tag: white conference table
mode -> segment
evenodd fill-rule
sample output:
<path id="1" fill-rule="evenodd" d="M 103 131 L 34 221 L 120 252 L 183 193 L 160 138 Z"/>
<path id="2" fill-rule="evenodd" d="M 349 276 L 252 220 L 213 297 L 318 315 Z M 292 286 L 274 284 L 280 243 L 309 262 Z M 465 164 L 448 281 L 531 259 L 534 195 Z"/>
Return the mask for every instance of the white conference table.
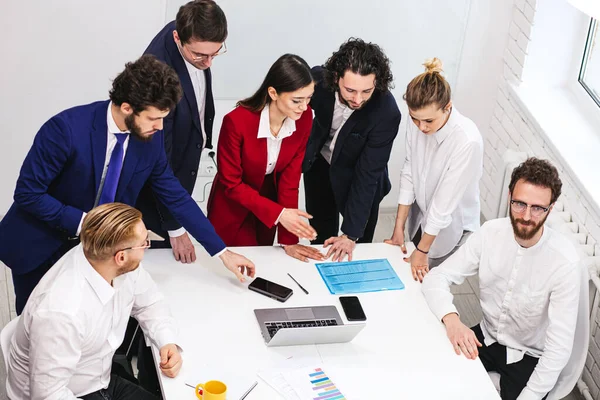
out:
<path id="1" fill-rule="evenodd" d="M 247 396 L 247 400 L 282 399 L 280 395 L 256 375 L 261 369 L 285 366 L 309 366 L 317 363 L 373 370 L 373 376 L 365 375 L 363 384 L 373 388 L 369 395 L 356 397 L 362 399 L 402 399 L 489 400 L 500 399 L 481 362 L 456 355 L 447 337 L 443 326 L 430 311 L 421 292 L 420 284 L 412 279 L 409 265 L 403 261 L 399 247 L 379 243 L 357 245 L 353 259 L 387 258 L 405 285 L 403 290 L 358 294 L 367 318 L 367 325 L 351 343 L 339 344 L 281 347 L 266 347 L 253 312 L 257 308 L 335 305 L 344 321 L 348 323 L 336 295 L 331 295 L 313 263 L 304 263 L 287 256 L 280 247 L 249 247 L 231 249 L 251 259 L 256 265 L 256 275 L 291 288 L 295 291 L 287 302 L 281 303 L 246 289 L 249 282 L 242 284 L 216 259 L 211 259 L 200 246 L 195 249 L 199 259 L 193 264 L 182 264 L 174 260 L 170 250 L 147 250 L 143 264 L 163 293 L 179 326 L 184 362 L 180 374 L 174 379 L 158 373 L 165 400 L 195 399 L 194 390 L 184 384 L 194 373 L 195 363 L 202 362 L 228 368 L 259 382 L 257 387 Z M 307 296 L 287 275 L 288 271 L 310 292 Z M 354 400 L 351 393 L 344 393 L 349 400 Z M 202 377 L 203 382 L 214 378 Z"/>

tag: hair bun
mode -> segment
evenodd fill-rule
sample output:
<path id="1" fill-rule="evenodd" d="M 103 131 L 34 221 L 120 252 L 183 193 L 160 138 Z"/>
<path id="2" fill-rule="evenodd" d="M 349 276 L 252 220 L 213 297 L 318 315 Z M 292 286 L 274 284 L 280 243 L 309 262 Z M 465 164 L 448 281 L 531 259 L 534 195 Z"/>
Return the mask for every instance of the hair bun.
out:
<path id="1" fill-rule="evenodd" d="M 428 59 L 423 63 L 424 67 L 425 65 L 426 73 L 442 73 L 443 71 L 443 65 L 441 60 L 436 57 L 433 58 L 429 59 Z"/>

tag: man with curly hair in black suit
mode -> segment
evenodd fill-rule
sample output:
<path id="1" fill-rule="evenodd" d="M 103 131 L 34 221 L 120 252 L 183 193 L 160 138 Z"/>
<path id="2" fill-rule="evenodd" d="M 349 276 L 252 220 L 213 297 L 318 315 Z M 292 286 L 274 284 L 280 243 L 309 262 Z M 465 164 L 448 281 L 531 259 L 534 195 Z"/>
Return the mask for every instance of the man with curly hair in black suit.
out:
<path id="1" fill-rule="evenodd" d="M 315 114 L 312 130 L 303 165 L 307 212 L 314 217 L 309 221 L 319 234 L 312 244 L 323 244 L 329 248 L 327 256 L 338 262 L 346 257 L 351 260 L 356 242 L 372 242 L 380 203 L 391 188 L 387 167 L 394 140 L 398 132 L 401 116 L 395 99 L 391 92 L 393 78 L 389 60 L 380 47 L 357 38 L 350 38 L 323 65 L 312 69 L 316 84 L 311 104 Z M 339 214 L 344 218 L 339 236 Z"/>

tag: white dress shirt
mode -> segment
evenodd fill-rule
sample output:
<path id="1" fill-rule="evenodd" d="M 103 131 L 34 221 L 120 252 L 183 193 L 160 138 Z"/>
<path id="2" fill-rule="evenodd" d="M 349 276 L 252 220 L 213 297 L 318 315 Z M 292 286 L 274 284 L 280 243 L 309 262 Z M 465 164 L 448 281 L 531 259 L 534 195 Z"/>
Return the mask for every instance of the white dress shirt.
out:
<path id="1" fill-rule="evenodd" d="M 321 150 L 321 154 L 330 165 L 338 135 L 345 123 L 352 114 L 354 110 L 350 108 L 339 100 L 338 91 L 335 95 L 334 111 L 333 112 L 332 123 L 329 136 L 322 149 Z"/>
<path id="2" fill-rule="evenodd" d="M 515 240 L 510 220 L 505 218 L 486 222 L 481 229 L 470 236 L 466 243 L 443 263 L 426 275 L 422 287 L 422 291 L 432 311 L 439 320 L 449 313 L 457 313 L 449 285 L 463 283 L 466 277 L 479 274 L 480 301 L 483 312 L 481 327 L 487 347 L 496 342 L 507 347 L 507 364 L 519 362 L 526 354 L 540 359 L 519 399 L 542 399 L 554 386 L 560 373 L 569 360 L 573 346 L 578 309 L 583 265 L 574 246 L 566 237 L 546 226 L 538 243 L 529 248 L 523 248 Z"/>
<path id="3" fill-rule="evenodd" d="M 110 102 L 107 111 L 107 147 L 103 171 L 99 188 L 95 201 L 94 206 L 97 206 L 101 195 L 111 156 L 117 141 L 115 134 L 122 133 L 130 133 L 128 130 L 122 131 L 118 128 L 111 111 L 112 102 Z M 187 232 L 183 227 L 175 231 L 168 231 L 169 237 L 177 237 L 182 235 Z M 130 138 L 129 134 L 123 144 L 123 163 L 125 158 Z M 76 234 L 78 236 L 80 235 L 82 224 L 87 213 L 83 212 Z M 214 257 L 219 257 L 228 249 L 226 248 L 213 256 Z"/>
<path id="4" fill-rule="evenodd" d="M 204 71 L 197 68 L 187 61 L 182 55 L 185 64 L 192 84 L 199 112 L 199 119 L 203 141 L 202 142 L 202 149 L 204 149 L 206 145 L 206 135 L 204 126 L 206 95 L 206 79 Z M 178 237 L 187 232 L 182 226 L 181 228 L 172 231 L 168 231 L 169 237 Z"/>
<path id="5" fill-rule="evenodd" d="M 199 117 L 202 137 L 203 137 L 203 149 L 206 145 L 206 136 L 204 124 L 205 115 L 206 93 L 206 79 L 204 70 L 201 70 L 195 67 L 190 63 L 182 56 L 192 83 L 197 104 L 199 113 Z"/>
<path id="6" fill-rule="evenodd" d="M 7 395 L 12 400 L 55 400 L 74 399 L 108 387 L 113 356 L 123 340 L 130 315 L 138 320 L 145 334 L 159 348 L 170 343 L 177 343 L 175 324 L 163 299 L 151 277 L 141 266 L 134 271 L 115 278 L 112 286 L 94 269 L 84 256 L 82 246 L 80 245 L 70 251 L 46 273 L 31 295 L 24 310 L 11 343 L 8 364 Z"/>
<path id="7" fill-rule="evenodd" d="M 125 133 L 129 134 L 129 131 L 121 131 L 118 127 L 112 115 L 111 109 L 112 101 L 108 104 L 107 115 L 107 148 L 105 157 L 104 168 L 101 176 L 101 180 L 98 192 L 93 206 L 97 206 L 102 192 L 111 156 L 117 141 L 116 134 Z M 123 144 L 123 161 L 124 161 L 130 137 L 128 134 Z M 84 212 L 77 229 L 77 236 L 79 236 L 84 218 L 88 214 Z"/>
<path id="8" fill-rule="evenodd" d="M 270 104 L 269 104 L 263 108 L 260 117 L 259 126 L 257 138 L 265 138 L 267 141 L 267 162 L 265 175 L 271 174 L 274 170 L 277 162 L 281 147 L 282 141 L 286 138 L 291 136 L 296 131 L 296 125 L 295 121 L 289 118 L 285 119 L 280 129 L 278 136 L 276 137 L 271 133 L 269 116 Z"/>
<path id="9" fill-rule="evenodd" d="M 473 122 L 459 113 L 457 109 L 453 108 L 446 124 L 437 132 L 426 135 L 411 121 L 407 122 L 406 145 L 406 158 L 401 172 L 399 204 L 412 205 L 408 219 L 409 238 L 413 237 L 421 225 L 424 232 L 436 237 L 429 251 L 429 258 L 438 258 L 447 255 L 458 243 L 464 231 L 477 231 L 480 223 L 480 198 L 479 183 L 483 169 L 483 142 L 480 132 Z"/>
<path id="10" fill-rule="evenodd" d="M 258 131 L 257 138 L 265 138 L 267 141 L 267 159 L 265 175 L 271 174 L 274 170 L 278 159 L 283 139 L 284 139 L 292 135 L 296 130 L 296 125 L 295 121 L 288 118 L 285 119 L 281 127 L 277 137 L 273 136 L 270 129 L 270 104 L 267 104 L 261 112 Z M 279 215 L 275 223 L 275 225 L 279 224 L 279 221 L 285 210 L 285 207 Z"/>

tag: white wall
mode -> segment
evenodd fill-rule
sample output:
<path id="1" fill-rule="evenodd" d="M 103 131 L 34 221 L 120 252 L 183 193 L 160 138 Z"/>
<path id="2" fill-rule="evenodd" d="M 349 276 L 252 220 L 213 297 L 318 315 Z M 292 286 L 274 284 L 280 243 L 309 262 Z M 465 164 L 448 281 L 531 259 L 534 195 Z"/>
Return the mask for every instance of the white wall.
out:
<path id="1" fill-rule="evenodd" d="M 409 80 L 422 70 L 421 64 L 426 57 L 439 56 L 445 61 L 448 78 L 453 85 L 455 105 L 475 121 L 484 133 L 493 112 L 497 81 L 502 74 L 502 59 L 511 12 L 512 1 L 483 0 L 442 3 L 433 0 L 400 2 L 377 1 L 367 10 L 361 9 L 362 1 L 336 2 L 310 13 L 329 12 L 318 20 L 283 19 L 277 14 L 286 11 L 279 6 L 274 8 L 275 0 L 261 0 L 265 14 L 271 12 L 271 25 L 262 24 L 259 28 L 277 33 L 273 54 L 262 56 L 266 48 L 260 47 L 257 58 L 248 58 L 246 49 L 240 47 L 249 32 L 240 29 L 245 7 L 256 7 L 257 2 L 250 3 L 240 0 L 221 0 L 221 4 L 230 18 L 230 51 L 214 64 L 216 108 L 215 133 L 219 130 L 222 117 L 243 94 L 223 89 L 232 65 L 253 65 L 243 70 L 248 83 L 244 90 L 260 83 L 268 67 L 281 52 L 300 49 L 311 64 L 319 64 L 338 47 L 343 39 L 355 32 L 382 45 L 391 58 L 396 79 L 394 92 L 404 116 L 399 135 L 394 145 L 390 167 L 393 189 L 381 207 L 395 209 L 398 190 L 398 179 L 404 156 L 404 135 L 407 112 L 401 97 Z M 158 30 L 173 17 L 181 0 L 162 0 L 158 2 L 108 0 L 101 2 L 66 0 L 33 3 L 10 0 L 0 15 L 0 45 L 4 54 L 0 82 L 3 92 L 0 102 L 0 122 L 6 145 L 0 148 L 0 216 L 8 209 L 21 163 L 37 131 L 42 123 L 57 112 L 72 106 L 106 98 L 111 79 L 122 69 L 125 62 L 138 57 Z M 307 32 L 323 29 L 331 33 L 318 41 L 306 41 Z M 398 15 L 397 21 L 409 22 L 393 24 L 392 15 Z M 248 77 L 249 70 L 256 76 Z M 297 41 L 304 43 L 298 48 Z"/>
<path id="2" fill-rule="evenodd" d="M 272 0 L 218 0 L 227 17 L 229 32 L 227 42 L 228 54 L 215 60 L 213 79 L 216 98 L 238 100 L 251 94 L 260 84 L 267 70 L 278 57 L 285 53 L 294 53 L 304 57 L 310 66 L 322 64 L 345 40 L 352 36 L 379 44 L 391 60 L 397 87 L 393 92 L 396 97 L 400 98 L 408 81 L 423 69 L 420 64 L 434 53 L 446 62 L 446 70 L 452 83 L 455 81 L 463 34 L 466 23 L 470 0 L 456 0 L 449 2 L 430 0 L 391 2 L 386 0 L 372 0 L 366 7 L 364 0 L 328 1 L 316 0 L 306 0 L 299 2 Z M 188 0 L 167 0 L 167 19 L 174 18 L 179 5 L 184 4 Z"/>
<path id="3" fill-rule="evenodd" d="M 495 105 L 495 96 L 499 82 L 503 75 L 504 63 L 502 57 L 508 41 L 508 32 L 512 14 L 514 0 L 478 0 L 471 3 L 469 18 L 465 37 L 457 82 L 453 90 L 453 97 L 454 103 L 459 110 L 474 121 L 484 136 L 489 128 Z"/>
<path id="4" fill-rule="evenodd" d="M 219 3 L 227 15 L 229 27 L 228 53 L 213 62 L 213 90 L 217 105 L 214 133 L 217 137 L 223 115 L 219 111 L 229 112 L 237 100 L 248 96 L 258 87 L 271 64 L 282 54 L 288 52 L 295 53 L 305 58 L 310 65 L 321 65 L 348 37 L 355 36 L 379 44 L 390 58 L 396 86 L 392 91 L 404 116 L 392 153 L 389 168 L 393 186 L 392 191 L 383 201 L 382 208 L 397 209 L 398 181 L 404 158 L 404 137 L 407 112 L 402 96 L 409 81 L 423 70 L 422 61 L 435 55 L 443 60 L 448 79 L 453 86 L 459 74 L 463 39 L 467 25 L 471 0 L 457 0 L 450 2 L 430 0 L 392 2 L 383 0 L 373 0 L 366 6 L 363 0 L 330 1 L 310 0 L 299 2 L 283 2 L 279 0 L 263 0 L 251 2 L 244 0 L 220 0 Z M 167 20 L 173 19 L 178 9 L 187 0 L 167 0 Z M 201 168 L 197 182 L 203 187 L 210 177 L 203 177 Z M 196 191 L 194 195 L 196 199 L 203 198 L 203 194 Z M 302 187 L 299 205 L 304 206 Z M 205 165 L 211 164 L 204 154 Z"/>
<path id="5" fill-rule="evenodd" d="M 560 217 L 567 221 L 576 234 L 587 255 L 597 258 L 600 254 L 600 219 L 598 191 L 590 183 L 597 182 L 597 151 L 591 156 L 596 158 L 580 167 L 577 158 L 585 158 L 588 149 L 599 149 L 598 138 L 583 140 L 578 126 L 582 122 L 570 115 L 568 104 L 579 101 L 577 97 L 554 98 L 547 100 L 549 95 L 567 96 L 568 90 L 558 91 L 537 89 L 525 97 L 520 89 L 529 85 L 564 86 L 566 78 L 576 84 L 576 66 L 581 60 L 582 41 L 585 37 L 581 31 L 590 20 L 576 14 L 567 2 L 560 0 L 516 0 L 512 12 L 510 27 L 503 59 L 503 77 L 499 83 L 490 126 L 485 131 L 484 174 L 481 181 L 482 193 L 482 212 L 487 219 L 496 218 L 501 197 L 504 164 L 502 157 L 508 149 L 549 160 L 558 168 L 563 184 L 560 202 L 564 204 L 564 211 Z M 583 375 L 583 379 L 594 399 L 600 398 L 600 320 L 592 321 L 592 335 Z M 562 102 L 559 111 L 550 109 L 554 100 Z M 594 126 L 596 136 L 600 131 L 600 122 Z M 558 138 L 554 133 L 555 126 L 560 125 Z M 556 123 L 546 124 L 547 117 Z M 581 111 L 587 111 L 586 107 L 576 107 Z M 578 148 L 570 154 L 572 146 Z"/>
<path id="6" fill-rule="evenodd" d="M 123 69 L 125 63 L 140 56 L 152 38 L 164 24 L 165 0 L 154 1 L 136 0 L 119 1 L 115 0 L 91 1 L 65 0 L 38 1 L 3 0 L 0 15 L 0 47 L 2 54 L 0 81 L 0 131 L 4 140 L 0 151 L 0 215 L 4 214 L 10 206 L 20 167 L 37 131 L 44 122 L 56 113 L 73 106 L 107 98 L 112 79 Z"/>

